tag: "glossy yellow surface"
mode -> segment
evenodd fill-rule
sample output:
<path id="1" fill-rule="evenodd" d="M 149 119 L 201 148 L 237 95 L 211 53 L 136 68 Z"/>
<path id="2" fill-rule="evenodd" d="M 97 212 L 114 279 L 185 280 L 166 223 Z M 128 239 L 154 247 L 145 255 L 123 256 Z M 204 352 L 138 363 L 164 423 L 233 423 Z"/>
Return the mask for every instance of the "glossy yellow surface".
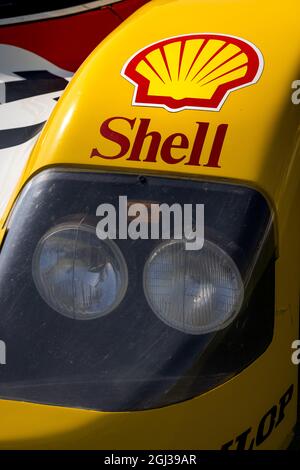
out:
<path id="1" fill-rule="evenodd" d="M 278 258 L 276 265 L 276 304 L 274 337 L 268 351 L 236 377 L 206 394 L 184 403 L 156 410 L 132 413 L 104 413 L 0 400 L 0 448 L 102 448 L 119 449 L 132 448 L 217 449 L 251 426 L 253 438 L 262 417 L 280 398 L 292 383 L 297 387 L 297 369 L 291 362 L 291 345 L 298 335 L 300 262 L 299 243 L 300 162 L 299 143 L 299 108 L 291 103 L 291 83 L 300 76 L 299 63 L 300 50 L 299 9 L 298 0 L 275 1 L 271 0 L 157 0 L 149 3 L 127 21 L 98 47 L 82 66 L 61 100 L 38 141 L 14 197 L 30 177 L 44 168 L 59 165 L 94 169 L 149 173 L 198 178 L 228 179 L 256 187 L 267 196 L 274 209 L 278 236 L 277 242 Z M 230 93 L 219 112 L 188 110 L 172 113 L 163 108 L 132 106 L 134 86 L 120 74 L 127 60 L 140 49 L 164 38 L 198 32 L 210 32 L 237 36 L 253 43 L 264 55 L 264 70 L 257 83 Z M 123 157 L 112 159 L 119 151 L 118 145 L 100 136 L 99 129 L 103 121 L 113 117 L 136 119 L 132 130 L 126 121 L 114 121 L 115 130 L 127 136 L 132 146 L 141 119 L 150 119 L 149 130 L 161 133 L 161 144 L 173 133 L 183 133 L 188 139 L 190 147 L 173 149 L 172 159 L 179 160 L 171 165 L 163 160 L 158 150 L 156 161 L 144 161 L 149 149 L 144 144 L 139 160 L 128 160 L 130 150 Z M 259 448 L 264 449 L 278 449 L 286 444 L 296 420 L 296 389 L 292 402 L 286 410 L 286 417 Z M 209 126 L 199 165 L 187 165 L 199 122 L 208 122 Z M 228 124 L 218 168 L 207 165 L 217 127 L 222 124 Z M 108 158 L 90 157 L 93 148 Z M 7 216 L 13 204 L 12 199 Z"/>

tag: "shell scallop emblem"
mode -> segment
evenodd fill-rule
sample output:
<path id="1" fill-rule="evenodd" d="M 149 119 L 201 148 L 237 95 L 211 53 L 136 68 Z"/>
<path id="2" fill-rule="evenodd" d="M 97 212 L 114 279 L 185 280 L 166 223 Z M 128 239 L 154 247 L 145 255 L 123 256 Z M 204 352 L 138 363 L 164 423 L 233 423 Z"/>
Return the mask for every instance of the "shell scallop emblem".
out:
<path id="1" fill-rule="evenodd" d="M 133 105 L 156 107 L 162 107 L 173 112 L 188 109 L 195 109 L 216 111 L 220 110 L 230 92 L 257 82 L 261 75 L 263 67 L 263 58 L 261 52 L 251 43 L 243 39 L 228 35 L 202 33 L 204 34 L 191 34 L 169 38 L 152 44 L 134 54 L 123 67 L 122 76 L 131 82 L 135 88 L 133 99 Z"/>

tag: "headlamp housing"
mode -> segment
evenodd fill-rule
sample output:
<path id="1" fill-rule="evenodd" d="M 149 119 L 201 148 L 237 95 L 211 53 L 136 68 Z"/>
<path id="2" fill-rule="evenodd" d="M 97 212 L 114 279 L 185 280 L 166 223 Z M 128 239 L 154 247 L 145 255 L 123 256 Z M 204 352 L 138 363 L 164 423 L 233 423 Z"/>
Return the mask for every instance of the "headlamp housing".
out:
<path id="1" fill-rule="evenodd" d="M 271 210 L 265 198 L 256 190 L 240 185 L 218 182 L 106 173 L 64 169 L 48 169 L 33 177 L 22 191 L 9 219 L 8 232 L 0 254 L 0 337 L 6 342 L 9 359 L 0 377 L 0 396 L 4 398 L 108 411 L 140 410 L 164 406 L 194 397 L 231 378 L 263 353 L 272 340 L 274 315 L 274 236 Z M 205 204 L 205 242 L 201 251 L 185 251 L 180 240 L 122 238 L 103 241 L 95 236 L 99 219 L 96 215 L 99 204 L 104 203 L 118 207 L 118 195 L 127 195 L 129 206 L 132 202 L 176 204 Z M 91 321 L 77 321 L 84 318 Z"/>
<path id="2" fill-rule="evenodd" d="M 187 251 L 184 240 L 173 240 L 162 244 L 155 248 L 146 263 L 144 271 L 144 292 L 150 306 L 160 319 L 170 326 L 186 333 L 195 334 L 204 334 L 222 329 L 232 322 L 234 317 L 239 313 L 243 299 L 244 289 L 242 280 L 239 271 L 234 262 L 227 254 L 211 241 L 205 241 L 203 249 L 194 251 Z"/>
<path id="3" fill-rule="evenodd" d="M 57 312 L 74 319 L 79 320 L 94 319 L 105 315 L 115 310 L 122 300 L 127 289 L 128 279 L 127 266 L 119 247 L 111 240 L 99 240 L 93 227 L 84 223 L 72 222 L 58 225 L 51 229 L 42 237 L 38 243 L 33 256 L 32 274 L 37 290 L 47 305 Z"/>

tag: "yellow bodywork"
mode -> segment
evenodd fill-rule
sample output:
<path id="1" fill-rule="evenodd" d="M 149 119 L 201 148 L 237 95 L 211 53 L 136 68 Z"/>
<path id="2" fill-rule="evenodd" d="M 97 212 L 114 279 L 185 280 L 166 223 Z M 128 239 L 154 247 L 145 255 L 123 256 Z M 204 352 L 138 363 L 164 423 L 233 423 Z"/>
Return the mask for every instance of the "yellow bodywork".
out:
<path id="1" fill-rule="evenodd" d="M 224 384 L 192 400 L 156 410 L 122 413 L 106 413 L 2 400 L 0 404 L 1 423 L 0 432 L 0 447 L 5 448 L 164 449 L 218 449 L 250 427 L 249 442 L 254 438 L 261 419 L 273 405 L 277 405 L 289 386 L 295 384 L 293 399 L 287 408 L 284 420 L 258 448 L 263 449 L 278 449 L 287 446 L 296 422 L 297 392 L 297 368 L 291 361 L 291 343 L 298 338 L 300 261 L 299 240 L 300 227 L 299 214 L 300 191 L 299 108 L 291 102 L 292 82 L 300 77 L 299 63 L 300 37 L 297 0 L 276 1 L 272 0 L 153 0 L 132 16 L 103 42 L 82 65 L 61 99 L 39 138 L 2 222 L 3 228 L 19 191 L 33 175 L 45 168 L 58 166 L 150 174 L 199 179 L 226 180 L 251 186 L 264 193 L 274 210 L 277 240 L 275 329 L 273 341 L 264 354 L 239 374 Z M 219 111 L 188 109 L 175 113 L 159 107 L 132 106 L 134 86 L 121 75 L 122 67 L 138 50 L 165 38 L 198 32 L 218 33 L 240 37 L 254 44 L 263 53 L 264 69 L 257 83 L 231 92 Z M 135 121 L 132 129 L 125 120 L 114 120 L 114 129 L 128 138 L 132 146 L 141 119 L 149 119 L 149 131 L 159 131 L 162 143 L 173 133 L 183 133 L 188 137 L 189 148 L 173 148 L 172 158 L 178 162 L 166 163 L 158 152 L 156 161 L 144 161 L 149 149 L 144 144 L 139 160 L 128 159 L 129 154 L 114 159 L 120 150 L 117 144 L 102 137 L 99 131 L 102 122 L 113 117 L 121 117 Z M 187 164 L 199 122 L 210 123 L 198 166 Z M 207 166 L 217 127 L 223 124 L 228 125 L 218 166 Z M 94 148 L 107 157 L 91 156 Z"/>

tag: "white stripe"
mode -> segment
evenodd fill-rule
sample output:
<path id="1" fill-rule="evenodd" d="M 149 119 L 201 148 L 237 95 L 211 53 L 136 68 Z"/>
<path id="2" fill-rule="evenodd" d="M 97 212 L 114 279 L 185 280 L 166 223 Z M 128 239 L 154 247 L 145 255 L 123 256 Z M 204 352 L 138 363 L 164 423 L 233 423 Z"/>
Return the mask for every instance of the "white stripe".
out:
<path id="1" fill-rule="evenodd" d="M 18 47 L 5 44 L 0 44 L 0 81 L 8 82 L 9 81 L 19 80 L 21 78 L 17 76 L 14 77 L 14 72 L 18 73 L 20 71 L 47 70 L 56 75 L 64 78 L 72 76 L 73 73 L 56 66 L 42 57 L 30 51 Z M 11 79 L 8 79 L 10 75 Z"/>
<path id="2" fill-rule="evenodd" d="M 0 100 L 5 104 L 0 104 L 0 130 L 9 129 L 34 125 L 48 120 L 49 116 L 57 103 L 54 99 L 60 97 L 63 92 L 63 90 L 30 97 L 6 103 L 5 91 L 6 83 L 12 80 L 23 80 L 25 79 L 14 74 L 14 71 L 28 71 L 45 70 L 50 72 L 69 81 L 71 78 L 72 73 L 62 69 L 54 65 L 50 62 L 29 51 L 13 46 L 0 44 Z M 0 220 L 14 189 L 30 156 L 32 148 L 38 137 L 37 135 L 26 142 L 7 148 L 0 149 Z"/>
<path id="3" fill-rule="evenodd" d="M 1 44 L 0 45 L 0 83 L 5 83 L 15 81 L 21 81 L 25 79 L 23 78 L 11 71 L 10 70 L 8 71 L 3 72 L 2 60 L 3 58 Z"/>
<path id="4" fill-rule="evenodd" d="M 45 12 L 28 15 L 9 18 L 5 18 L 0 20 L 0 25 L 7 25 L 19 23 L 50 19 L 58 17 L 70 15 L 76 13 L 85 12 L 88 10 L 90 10 L 120 2 L 121 0 L 98 0 L 90 2 L 84 4 L 52 11 Z"/>

